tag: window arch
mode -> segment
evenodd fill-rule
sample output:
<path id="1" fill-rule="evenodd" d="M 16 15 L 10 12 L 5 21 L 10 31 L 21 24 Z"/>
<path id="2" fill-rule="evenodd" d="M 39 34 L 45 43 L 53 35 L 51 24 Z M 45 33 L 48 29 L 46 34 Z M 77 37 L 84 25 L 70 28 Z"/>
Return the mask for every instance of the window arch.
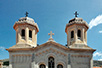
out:
<path id="1" fill-rule="evenodd" d="M 71 38 L 74 38 L 74 31 L 71 31 Z"/>
<path id="2" fill-rule="evenodd" d="M 25 30 L 23 28 L 21 32 L 22 39 L 25 39 Z"/>
<path id="3" fill-rule="evenodd" d="M 81 37 L 81 30 L 78 30 L 77 35 L 80 40 Z"/>
<path id="4" fill-rule="evenodd" d="M 45 68 L 47 67 L 43 64 L 42 64 L 38 67 L 41 68 Z"/>
<path id="5" fill-rule="evenodd" d="M 57 68 L 63 68 L 63 65 L 59 64 L 58 63 Z"/>
<path id="6" fill-rule="evenodd" d="M 48 68 L 54 68 L 54 64 L 55 66 L 54 62 L 54 58 L 53 57 L 49 57 L 48 60 Z"/>
<path id="7" fill-rule="evenodd" d="M 33 31 L 29 30 L 29 38 L 31 41 L 32 37 L 32 32 Z"/>

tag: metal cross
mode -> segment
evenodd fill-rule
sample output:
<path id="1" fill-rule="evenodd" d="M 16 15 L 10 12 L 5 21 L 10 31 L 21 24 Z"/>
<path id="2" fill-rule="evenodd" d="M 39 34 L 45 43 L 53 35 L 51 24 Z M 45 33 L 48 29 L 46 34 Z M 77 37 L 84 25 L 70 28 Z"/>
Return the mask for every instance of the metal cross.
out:
<path id="1" fill-rule="evenodd" d="M 50 33 L 47 34 L 50 35 L 50 39 L 51 38 L 53 37 L 51 36 L 55 34 L 53 33 L 52 32 L 51 30 Z"/>
<path id="2" fill-rule="evenodd" d="M 27 18 L 29 13 L 27 11 L 25 14 Z"/>
<path id="3" fill-rule="evenodd" d="M 77 11 L 74 13 L 75 15 L 76 18 L 78 14 L 79 15 L 77 12 Z"/>

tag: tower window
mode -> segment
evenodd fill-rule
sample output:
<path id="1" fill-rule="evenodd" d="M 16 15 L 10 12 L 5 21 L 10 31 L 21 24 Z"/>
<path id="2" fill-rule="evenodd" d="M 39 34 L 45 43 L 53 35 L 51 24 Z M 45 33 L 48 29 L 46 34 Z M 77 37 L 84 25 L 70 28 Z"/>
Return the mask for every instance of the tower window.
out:
<path id="1" fill-rule="evenodd" d="M 30 41 L 32 37 L 32 32 L 33 31 L 29 30 L 29 37 Z"/>
<path id="2" fill-rule="evenodd" d="M 22 39 L 25 39 L 25 31 L 24 28 L 21 32 Z"/>
<path id="3" fill-rule="evenodd" d="M 74 31 L 71 31 L 71 38 L 74 38 Z"/>
<path id="4" fill-rule="evenodd" d="M 78 31 L 77 35 L 79 40 L 81 37 L 81 30 L 78 30 Z"/>

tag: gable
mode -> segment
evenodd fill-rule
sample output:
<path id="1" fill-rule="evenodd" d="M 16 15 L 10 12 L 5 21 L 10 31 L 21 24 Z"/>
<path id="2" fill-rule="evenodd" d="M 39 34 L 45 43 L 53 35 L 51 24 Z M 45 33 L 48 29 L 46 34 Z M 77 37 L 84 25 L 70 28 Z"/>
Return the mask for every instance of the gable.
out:
<path id="1" fill-rule="evenodd" d="M 51 48 L 62 49 L 63 50 L 68 49 L 68 48 L 58 43 L 50 41 L 51 42 L 47 42 L 38 46 L 39 47 L 35 47 L 36 49 L 34 50 L 38 50 L 50 47 Z"/>

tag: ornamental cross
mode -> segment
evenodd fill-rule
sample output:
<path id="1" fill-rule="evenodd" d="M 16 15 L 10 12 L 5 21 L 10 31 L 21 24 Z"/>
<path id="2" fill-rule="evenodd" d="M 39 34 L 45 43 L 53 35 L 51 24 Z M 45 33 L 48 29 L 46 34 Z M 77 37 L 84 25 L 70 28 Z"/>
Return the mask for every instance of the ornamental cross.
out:
<path id="1" fill-rule="evenodd" d="M 27 11 L 25 14 L 27 18 L 29 13 Z"/>
<path id="2" fill-rule="evenodd" d="M 51 36 L 55 34 L 53 33 L 52 32 L 51 30 L 50 33 L 47 34 L 50 35 L 50 39 L 51 38 L 53 37 Z"/>
<path id="3" fill-rule="evenodd" d="M 74 13 L 75 15 L 76 18 L 78 14 L 79 15 L 77 12 L 77 11 Z"/>

